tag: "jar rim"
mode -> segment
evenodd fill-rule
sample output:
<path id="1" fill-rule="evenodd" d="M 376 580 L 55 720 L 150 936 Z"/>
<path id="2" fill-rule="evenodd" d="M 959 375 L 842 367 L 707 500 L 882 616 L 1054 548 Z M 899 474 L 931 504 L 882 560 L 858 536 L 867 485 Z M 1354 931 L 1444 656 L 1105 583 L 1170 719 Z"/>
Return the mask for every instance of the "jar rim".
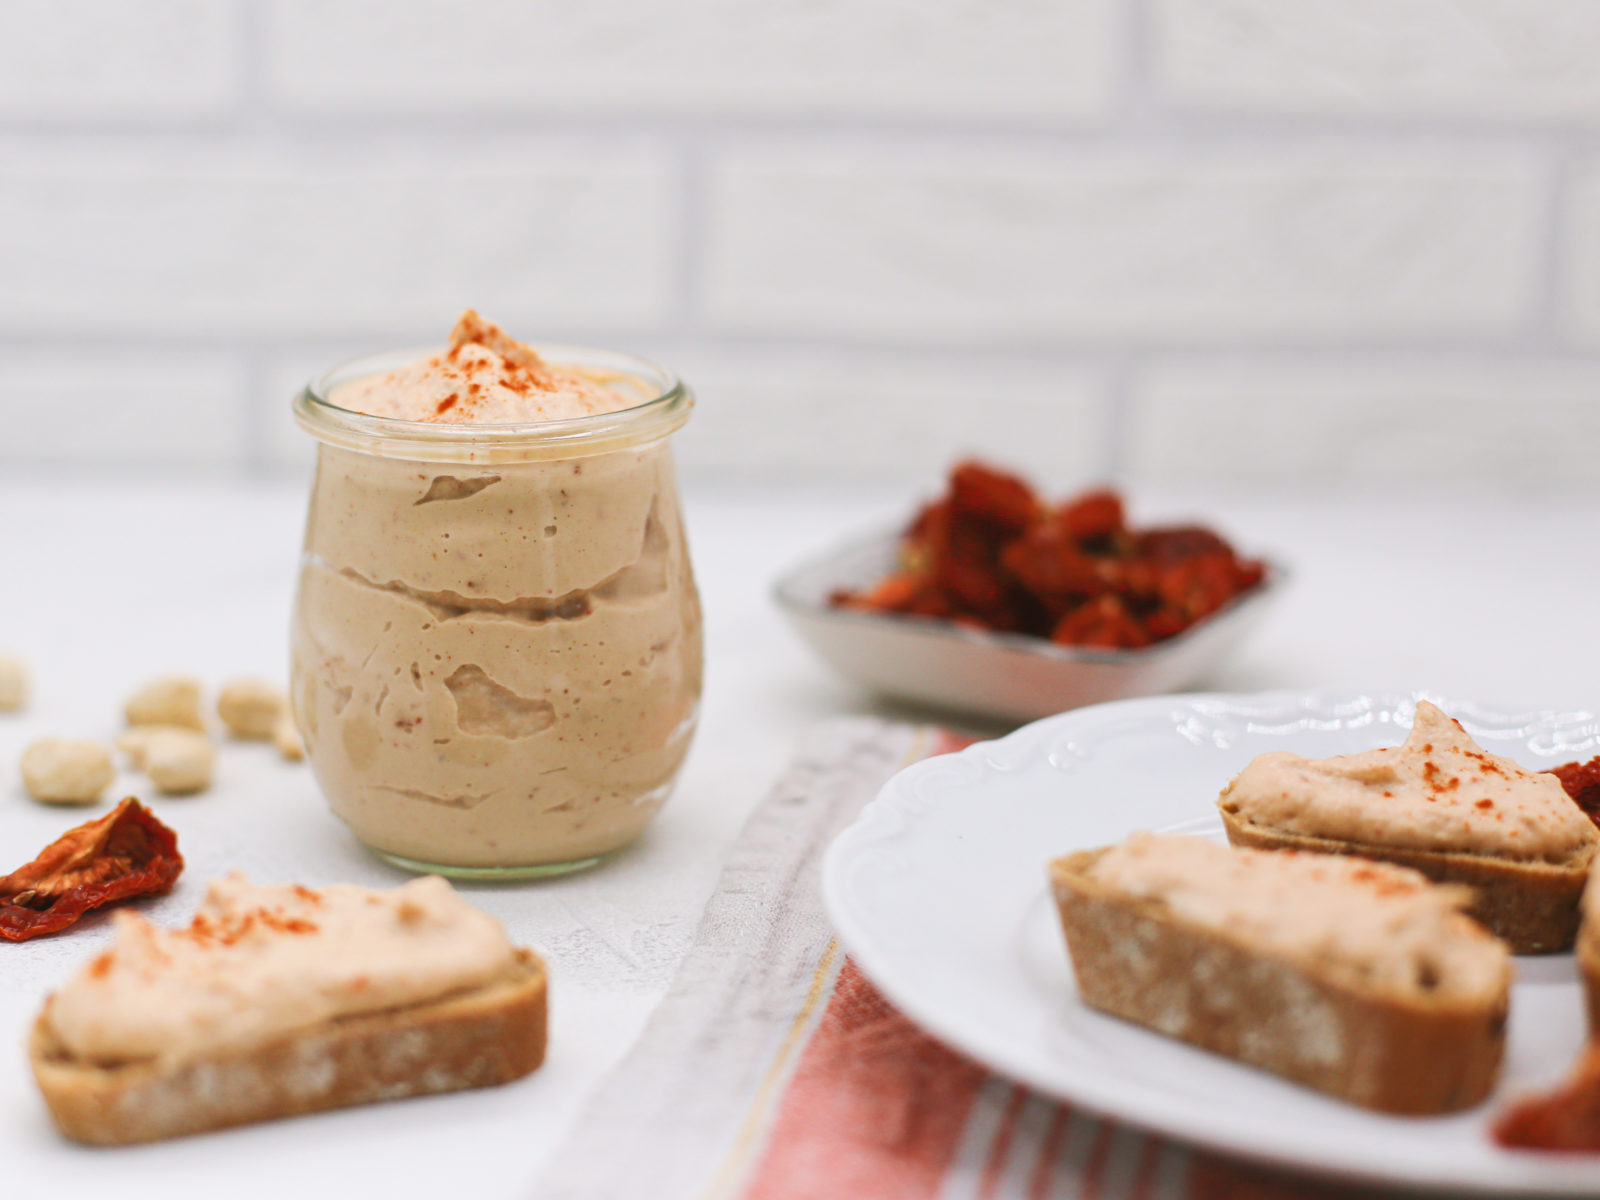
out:
<path id="1" fill-rule="evenodd" d="M 694 394 L 680 378 L 651 360 L 620 352 L 571 344 L 535 343 L 530 347 L 544 359 L 557 364 L 614 370 L 648 384 L 656 394 L 631 406 L 605 413 L 535 422 L 469 424 L 408 420 L 379 416 L 335 405 L 329 397 L 335 387 L 355 379 L 404 366 L 442 352 L 439 346 L 386 351 L 341 362 L 306 384 L 293 401 L 293 411 L 299 425 L 323 443 L 390 456 L 427 460 L 468 461 L 512 455 L 519 458 L 559 458 L 585 456 L 666 437 L 685 423 L 694 404 Z"/>

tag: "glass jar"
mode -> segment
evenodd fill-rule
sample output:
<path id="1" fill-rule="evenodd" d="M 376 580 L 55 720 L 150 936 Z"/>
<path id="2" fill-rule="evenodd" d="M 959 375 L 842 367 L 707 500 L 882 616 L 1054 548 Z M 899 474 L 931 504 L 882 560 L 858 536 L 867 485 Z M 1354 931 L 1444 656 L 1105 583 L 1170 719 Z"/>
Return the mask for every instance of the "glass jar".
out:
<path id="1" fill-rule="evenodd" d="M 694 732 L 702 679 L 702 625 L 668 439 L 688 419 L 693 395 L 671 373 L 630 356 L 571 347 L 538 346 L 545 359 L 639 386 L 648 400 L 614 413 L 524 425 L 453 425 L 386 419 L 339 408 L 328 399 L 339 383 L 413 362 L 432 351 L 379 355 L 340 366 L 306 388 L 294 403 L 297 420 L 320 441 L 292 626 L 291 699 L 314 773 L 333 810 L 370 849 L 403 868 L 469 878 L 513 878 L 557 874 L 592 865 L 637 837 L 667 799 Z"/>

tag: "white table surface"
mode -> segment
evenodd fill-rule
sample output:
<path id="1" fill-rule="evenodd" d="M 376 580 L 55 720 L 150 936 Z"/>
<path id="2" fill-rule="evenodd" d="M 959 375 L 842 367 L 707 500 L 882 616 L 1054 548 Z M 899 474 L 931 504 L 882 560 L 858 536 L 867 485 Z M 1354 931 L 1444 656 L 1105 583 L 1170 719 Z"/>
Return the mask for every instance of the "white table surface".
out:
<path id="1" fill-rule="evenodd" d="M 707 610 L 708 676 L 701 728 L 674 801 L 638 846 L 597 871 L 556 882 L 466 890 L 549 958 L 554 982 L 551 1054 L 539 1074 L 506 1088 L 320 1116 L 126 1151 L 86 1151 L 55 1136 L 27 1072 L 21 1040 L 45 992 L 106 940 L 106 921 L 94 918 L 70 935 L 0 949 L 0 1177 L 19 1195 L 219 1196 L 465 1196 L 536 1195 L 539 1171 L 592 1088 L 635 1038 L 688 943 L 726 847 L 779 771 L 801 729 L 833 714 L 874 711 L 897 715 L 828 675 L 789 634 L 767 596 L 772 578 L 795 559 L 909 510 L 906 497 L 797 492 L 689 492 L 690 538 Z M 1600 559 L 1594 552 L 1600 502 L 1458 498 L 1196 498 L 1136 505 L 1138 519 L 1202 513 L 1247 546 L 1271 550 L 1294 570 L 1281 602 L 1211 687 L 1238 691 L 1325 685 L 1418 688 L 1512 705 L 1600 708 Z M 108 738 L 116 732 L 122 698 L 146 678 L 181 669 L 215 682 L 244 673 L 284 676 L 286 625 L 305 496 L 300 485 L 93 483 L 37 475 L 0 482 L 0 646 L 22 651 L 36 673 L 36 700 L 22 716 L 0 716 L 0 873 L 22 863 L 70 824 L 104 811 L 46 809 L 25 798 L 14 766 L 24 744 L 47 733 Z M 391 885 L 403 877 L 365 854 L 324 808 L 308 769 L 283 763 L 264 745 L 223 745 L 215 789 L 199 797 L 153 801 L 178 832 L 190 866 L 172 896 L 146 907 L 157 920 L 184 921 L 210 876 L 240 865 L 258 878 Z M 142 781 L 128 774 L 117 785 L 133 792 Z"/>

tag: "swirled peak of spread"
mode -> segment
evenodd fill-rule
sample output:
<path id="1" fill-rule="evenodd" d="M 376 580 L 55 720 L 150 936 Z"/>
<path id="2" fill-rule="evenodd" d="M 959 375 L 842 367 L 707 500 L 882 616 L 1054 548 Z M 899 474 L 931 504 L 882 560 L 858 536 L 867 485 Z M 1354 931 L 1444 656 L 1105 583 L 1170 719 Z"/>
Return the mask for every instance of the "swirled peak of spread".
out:
<path id="1" fill-rule="evenodd" d="M 1427 701 L 1418 701 L 1412 730 L 1403 745 L 1313 760 L 1280 750 L 1259 755 L 1225 788 L 1219 802 L 1224 808 L 1262 826 L 1311 837 L 1436 851 L 1492 854 L 1517 859 L 1563 862 L 1600 841 L 1594 823 L 1568 796 L 1556 776 L 1524 769 L 1512 760 L 1485 752 L 1455 720 Z"/>
<path id="2" fill-rule="evenodd" d="M 548 362 L 533 350 L 469 309 L 458 320 L 445 351 L 386 373 L 356 379 L 336 387 L 328 399 L 339 407 L 385 418 L 443 424 L 514 424 L 570 419 L 617 411 L 649 398 L 627 377 Z"/>

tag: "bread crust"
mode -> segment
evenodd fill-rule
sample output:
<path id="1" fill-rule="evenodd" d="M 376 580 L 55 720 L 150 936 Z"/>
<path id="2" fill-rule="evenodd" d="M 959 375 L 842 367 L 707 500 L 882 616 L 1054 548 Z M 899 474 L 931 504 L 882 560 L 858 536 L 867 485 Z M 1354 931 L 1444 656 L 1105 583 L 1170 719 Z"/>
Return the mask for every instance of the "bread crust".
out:
<path id="1" fill-rule="evenodd" d="M 56 1123 L 65 1135 L 81 1142 L 109 1145 L 146 1142 L 287 1116 L 406 1097 L 501 1084 L 533 1072 L 544 1060 L 547 1023 L 547 976 L 542 961 L 529 950 L 521 950 L 503 977 L 487 985 L 424 1004 L 346 1017 L 281 1035 L 264 1043 L 178 1064 L 147 1061 L 108 1065 L 73 1060 L 52 1030 L 49 1002 L 33 1025 L 28 1053 L 35 1078 Z"/>
<path id="2" fill-rule="evenodd" d="M 1600 930 L 1591 929 L 1586 925 L 1580 930 L 1576 950 L 1576 957 L 1584 989 L 1588 1028 L 1592 1039 L 1600 1035 Z"/>
<path id="3" fill-rule="evenodd" d="M 1115 894 L 1085 873 L 1104 850 L 1072 854 L 1051 863 L 1052 884 L 1081 996 L 1091 1007 L 1261 1068 L 1367 1108 L 1403 1115 L 1430 1115 L 1460 1110 L 1480 1103 L 1492 1090 L 1503 1054 L 1510 979 L 1479 995 L 1420 993 L 1413 997 L 1377 989 L 1362 989 L 1345 980 L 1255 949 L 1236 937 L 1184 922 L 1158 901 Z"/>
<path id="4" fill-rule="evenodd" d="M 1592 845 L 1568 863 L 1521 861 L 1479 853 L 1433 851 L 1322 838 L 1279 831 L 1256 824 L 1218 804 L 1230 845 L 1254 849 L 1291 850 L 1354 856 L 1413 868 L 1435 882 L 1468 884 L 1476 895 L 1468 913 L 1510 945 L 1515 954 L 1564 952 L 1572 948 L 1580 920 L 1579 903 L 1595 851 Z"/>

